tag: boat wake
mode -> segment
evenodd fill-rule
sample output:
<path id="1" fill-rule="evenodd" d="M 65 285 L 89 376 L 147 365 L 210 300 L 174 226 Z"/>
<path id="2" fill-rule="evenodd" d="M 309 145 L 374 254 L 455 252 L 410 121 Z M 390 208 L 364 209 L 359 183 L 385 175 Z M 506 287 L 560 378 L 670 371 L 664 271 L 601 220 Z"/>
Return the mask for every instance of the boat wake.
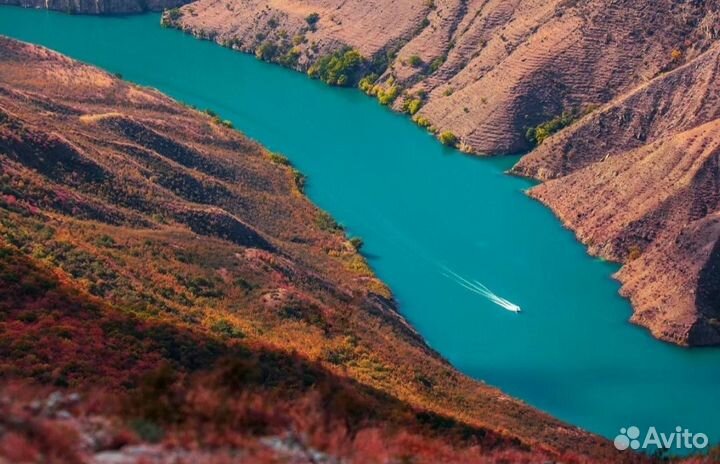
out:
<path id="1" fill-rule="evenodd" d="M 446 267 L 443 267 L 443 275 L 454 281 L 461 286 L 472 292 L 484 297 L 493 303 L 509 311 L 517 313 L 521 312 L 521 307 L 497 295 L 490 290 L 484 285 L 476 280 L 471 282 Z"/>

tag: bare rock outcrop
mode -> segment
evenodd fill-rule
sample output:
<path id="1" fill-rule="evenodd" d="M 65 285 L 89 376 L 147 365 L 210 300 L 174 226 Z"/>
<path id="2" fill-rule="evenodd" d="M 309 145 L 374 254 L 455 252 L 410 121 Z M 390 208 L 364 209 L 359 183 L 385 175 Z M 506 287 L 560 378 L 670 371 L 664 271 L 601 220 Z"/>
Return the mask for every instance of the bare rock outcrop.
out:
<path id="1" fill-rule="evenodd" d="M 323 57 L 344 48 L 356 49 L 367 61 L 366 73 L 381 73 L 377 81 L 381 88 L 396 86 L 400 92 L 393 106 L 398 110 L 407 109 L 407 102 L 417 99 L 422 107 L 413 111 L 436 130 L 453 132 L 465 150 L 485 154 L 515 153 L 532 148 L 524 136 L 525 130 L 568 110 L 604 103 L 703 53 L 720 33 L 716 20 L 719 3 L 633 0 L 600 1 L 470 0 L 340 2 L 336 0 L 289 1 L 245 0 L 199 0 L 167 18 L 165 22 L 201 37 L 304 71 Z"/>
<path id="2" fill-rule="evenodd" d="M 623 284 L 622 293 L 630 298 L 636 311 L 631 320 L 649 328 L 656 337 L 680 344 L 707 345 L 720 343 L 720 295 L 718 291 L 718 238 L 720 231 L 720 113 L 717 103 L 720 91 L 717 75 L 720 62 L 720 46 L 715 45 L 707 52 L 684 66 L 664 75 L 616 100 L 552 137 L 520 161 L 513 169 L 515 173 L 551 180 L 532 189 L 530 194 L 552 208 L 567 226 L 596 254 L 626 264 L 616 275 Z"/>

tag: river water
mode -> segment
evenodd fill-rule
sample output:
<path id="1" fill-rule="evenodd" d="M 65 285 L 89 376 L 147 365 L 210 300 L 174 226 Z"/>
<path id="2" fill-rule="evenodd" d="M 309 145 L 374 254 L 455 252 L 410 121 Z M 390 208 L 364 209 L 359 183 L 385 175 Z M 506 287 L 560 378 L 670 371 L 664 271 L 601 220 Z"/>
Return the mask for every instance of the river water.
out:
<path id="1" fill-rule="evenodd" d="M 562 419 L 613 439 L 622 426 L 657 427 L 658 431 L 673 432 L 677 425 L 709 435 L 711 443 L 720 443 L 720 420 L 713 406 L 720 384 L 720 349 L 686 350 L 655 340 L 644 330 L 628 323 L 632 308 L 618 294 L 618 285 L 610 276 L 618 267 L 591 257 L 548 210 L 522 193 L 532 183 L 503 174 L 518 158 L 476 159 L 444 147 L 404 116 L 393 113 L 356 90 L 332 88 L 299 74 L 159 26 L 158 14 L 127 17 L 72 16 L 42 11 L 5 7 L 0 9 L 0 33 L 42 45 L 124 76 L 127 80 L 157 88 L 182 102 L 214 110 L 252 138 L 285 155 L 309 178 L 308 196 L 365 242 L 364 251 L 376 273 L 392 288 L 403 314 L 435 349 L 466 374 L 481 379 Z M 495 295 L 523 308 L 520 315 L 507 310 L 508 304 L 487 297 Z"/>

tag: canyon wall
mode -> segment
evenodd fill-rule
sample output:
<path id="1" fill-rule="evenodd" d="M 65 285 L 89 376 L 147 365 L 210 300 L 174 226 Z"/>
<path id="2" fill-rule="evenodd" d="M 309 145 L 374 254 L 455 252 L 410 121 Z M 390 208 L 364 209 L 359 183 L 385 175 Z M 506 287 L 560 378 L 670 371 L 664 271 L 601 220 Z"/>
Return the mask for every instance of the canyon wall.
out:
<path id="1" fill-rule="evenodd" d="M 717 156 L 715 150 L 718 89 L 716 78 L 720 32 L 719 1 L 577 0 L 457 0 L 341 2 L 337 0 L 286 1 L 248 0 L 200 0 L 164 17 L 165 24 L 310 74 L 337 86 L 359 82 L 361 89 L 397 110 L 406 112 L 443 141 L 473 154 L 490 155 L 531 151 L 512 172 L 550 182 L 531 191 L 532 195 L 551 207 L 595 254 L 626 264 L 617 276 L 636 310 L 633 321 L 649 327 L 656 336 L 675 343 L 695 345 L 720 344 L 715 219 L 718 213 Z M 354 49 L 364 60 L 360 67 L 347 52 Z"/>

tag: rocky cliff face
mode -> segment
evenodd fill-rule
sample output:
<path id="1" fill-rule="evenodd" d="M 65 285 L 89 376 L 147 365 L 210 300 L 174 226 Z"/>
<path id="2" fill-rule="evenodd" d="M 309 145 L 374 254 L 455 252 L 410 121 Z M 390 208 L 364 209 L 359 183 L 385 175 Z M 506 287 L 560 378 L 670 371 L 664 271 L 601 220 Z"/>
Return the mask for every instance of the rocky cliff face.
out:
<path id="1" fill-rule="evenodd" d="M 127 14 L 140 13 L 150 11 L 161 11 L 165 9 L 175 8 L 189 3 L 189 0 L 0 0 L 0 5 L 6 5 L 21 6 L 27 8 L 33 8 L 53 10 L 73 14 L 88 14 L 92 15 L 109 14 Z"/>
<path id="2" fill-rule="evenodd" d="M 717 2 L 689 2 L 633 0 L 604 1 L 460 0 L 342 2 L 335 0 L 272 2 L 260 0 L 223 1 L 200 0 L 185 8 L 170 22 L 193 33 L 245 51 L 257 52 L 260 47 L 273 47 L 275 53 L 261 56 L 304 70 L 323 57 L 346 46 L 355 49 L 368 60 L 366 72 L 375 71 L 381 74 L 377 81 L 384 89 L 394 85 L 399 89 L 395 109 L 402 109 L 405 102 L 417 99 L 422 106 L 416 114 L 439 131 L 453 131 L 464 148 L 475 153 L 502 154 L 528 150 L 531 146 L 524 136 L 525 130 L 566 111 L 603 103 L 702 53 L 719 34 Z"/>
<path id="3" fill-rule="evenodd" d="M 339 50 L 355 49 L 366 59 L 362 67 L 350 67 L 348 76 L 360 81 L 361 88 L 395 109 L 410 113 L 416 122 L 441 136 L 441 140 L 475 154 L 499 154 L 534 150 L 514 169 L 514 173 L 551 181 L 530 193 L 551 207 L 595 253 L 627 264 L 618 275 L 637 312 L 632 320 L 649 327 L 656 336 L 672 342 L 695 345 L 720 343 L 718 333 L 717 246 L 713 219 L 717 213 L 716 158 L 712 143 L 716 140 L 718 43 L 720 36 L 720 5 L 717 1 L 577 0 L 536 1 L 532 0 L 451 0 L 348 3 L 330 0 L 276 2 L 259 0 L 200 0 L 164 21 L 199 36 L 311 73 L 338 85 L 336 74 L 318 72 L 318 67 L 343 71 L 343 60 L 328 62 L 328 57 L 343 57 Z M 545 132 L 541 137 L 527 138 L 527 130 L 538 128 Z"/>
<path id="4" fill-rule="evenodd" d="M 371 462 L 414 454 L 419 462 L 449 462 L 638 460 L 632 453 L 617 453 L 609 442 L 563 424 L 483 384 L 459 374 L 428 347 L 395 311 L 390 295 L 331 218 L 311 205 L 302 194 L 302 178 L 283 157 L 268 152 L 213 115 L 185 107 L 157 92 L 125 83 L 108 74 L 45 49 L 0 38 L 0 312 L 0 374 L 2 391 L 8 378 L 34 382 L 35 388 L 20 388 L 27 395 L 44 398 L 43 388 L 93 390 L 105 400 L 67 406 L 65 413 L 41 405 L 29 409 L 4 399 L 0 453 L 12 461 L 38 460 L 41 455 L 53 462 L 82 462 L 89 455 L 120 447 L 118 459 L 133 455 L 164 463 L 181 456 L 194 462 L 213 462 L 242 453 L 261 453 L 250 462 L 274 462 L 321 451 L 339 459 Z M 165 433 L 162 447 L 148 447 L 146 438 L 159 429 Z M 136 431 L 123 439 L 119 424 L 129 424 Z"/>
<path id="5" fill-rule="evenodd" d="M 677 343 L 699 345 L 720 343 L 717 240 L 720 233 L 718 219 L 720 203 L 720 121 L 718 72 L 720 65 L 720 44 L 715 44 L 708 51 L 686 64 L 618 98 L 546 141 L 514 167 L 513 172 L 543 179 L 553 179 L 531 190 L 531 195 L 550 206 L 594 253 L 626 264 L 617 276 L 623 284 L 622 292 L 630 298 L 636 311 L 632 320 L 650 328 L 657 337 Z"/>

